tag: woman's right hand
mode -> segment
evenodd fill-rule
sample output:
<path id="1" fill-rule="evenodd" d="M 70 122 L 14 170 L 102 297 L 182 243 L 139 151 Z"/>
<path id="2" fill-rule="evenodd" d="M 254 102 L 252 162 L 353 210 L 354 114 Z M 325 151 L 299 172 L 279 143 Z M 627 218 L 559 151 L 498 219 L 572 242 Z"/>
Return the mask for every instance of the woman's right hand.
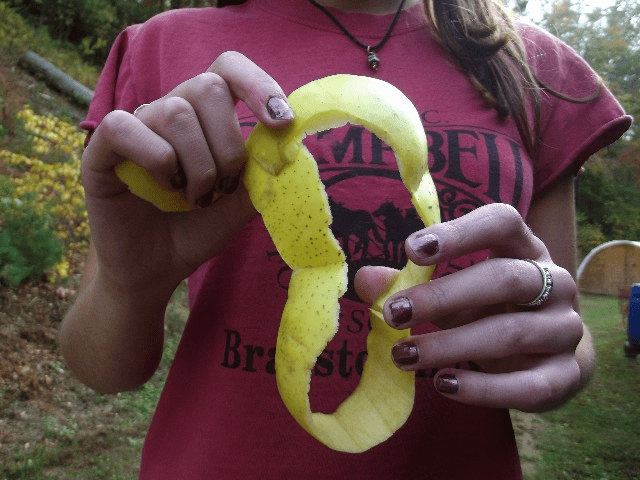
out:
<path id="1" fill-rule="evenodd" d="M 265 72 L 238 52 L 227 52 L 218 57 L 206 72 L 181 84 L 165 96 L 141 108 L 135 115 L 122 111 L 114 111 L 106 116 L 94 133 L 83 156 L 82 172 L 97 267 L 103 280 L 118 290 L 134 292 L 152 284 L 171 290 L 202 263 L 217 253 L 255 213 L 247 193 L 238 180 L 247 157 L 235 108 L 236 99 L 244 101 L 261 122 L 272 128 L 283 128 L 291 122 L 293 114 L 279 85 Z M 186 213 L 166 213 L 133 195 L 115 174 L 114 167 L 126 159 L 144 167 L 161 185 L 170 190 L 184 189 L 187 200 L 196 208 Z M 218 191 L 223 194 L 211 204 Z"/>
<path id="2" fill-rule="evenodd" d="M 61 350 L 67 364 L 79 379 L 98 391 L 110 393 L 137 388 L 154 373 L 162 356 L 165 308 L 176 286 L 202 263 L 217 253 L 255 213 L 247 193 L 241 185 L 231 194 L 233 182 L 242 172 L 246 156 L 235 107 L 235 100 L 243 100 L 262 122 L 273 129 L 289 125 L 293 115 L 281 89 L 271 77 L 241 54 L 231 52 L 220 55 L 206 72 L 181 84 L 165 96 L 138 110 L 136 115 L 117 110 L 106 116 L 94 133 L 83 155 L 82 171 L 92 239 L 80 293 L 61 325 L 59 335 Z M 166 189 L 184 188 L 188 200 L 196 208 L 185 213 L 166 213 L 132 194 L 115 174 L 114 167 L 126 159 L 143 167 Z M 229 192 L 211 202 L 217 189 Z"/>

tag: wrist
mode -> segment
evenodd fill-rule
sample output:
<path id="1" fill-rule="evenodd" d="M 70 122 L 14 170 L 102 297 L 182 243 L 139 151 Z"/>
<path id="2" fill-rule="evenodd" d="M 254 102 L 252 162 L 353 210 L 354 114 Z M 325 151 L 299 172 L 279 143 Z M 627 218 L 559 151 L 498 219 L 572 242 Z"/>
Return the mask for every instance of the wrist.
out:
<path id="1" fill-rule="evenodd" d="M 97 268 L 84 286 L 74 304 L 67 314 L 60 328 L 60 346 L 67 365 L 81 381 L 100 392 L 111 393 L 134 389 L 143 384 L 155 371 L 162 355 L 164 335 L 164 314 L 172 292 L 168 284 L 155 283 L 143 288 L 112 281 Z"/>
<path id="2" fill-rule="evenodd" d="M 136 271 L 132 269 L 127 271 L 120 269 L 114 270 L 97 260 L 95 268 L 87 286 L 94 290 L 95 294 L 109 298 L 112 305 L 118 305 L 124 310 L 139 315 L 146 316 L 144 312 L 151 312 L 155 311 L 163 313 L 174 291 L 183 279 L 174 277 L 169 271 L 164 272 Z"/>

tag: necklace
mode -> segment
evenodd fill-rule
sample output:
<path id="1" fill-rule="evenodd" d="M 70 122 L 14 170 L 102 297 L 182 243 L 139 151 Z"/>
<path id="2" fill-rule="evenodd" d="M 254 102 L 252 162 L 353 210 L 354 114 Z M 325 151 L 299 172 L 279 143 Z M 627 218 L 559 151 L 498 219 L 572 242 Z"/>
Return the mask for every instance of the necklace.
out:
<path id="1" fill-rule="evenodd" d="M 406 0 L 402 0 L 397 10 L 388 30 L 380 42 L 373 46 L 367 45 L 360 41 L 343 26 L 338 20 L 327 8 L 320 4 L 315 0 L 309 0 L 309 2 L 322 11 L 350 40 L 361 48 L 364 49 L 367 55 L 367 64 L 371 70 L 377 71 L 380 66 L 380 59 L 376 53 L 383 47 L 390 37 L 399 17 Z"/>

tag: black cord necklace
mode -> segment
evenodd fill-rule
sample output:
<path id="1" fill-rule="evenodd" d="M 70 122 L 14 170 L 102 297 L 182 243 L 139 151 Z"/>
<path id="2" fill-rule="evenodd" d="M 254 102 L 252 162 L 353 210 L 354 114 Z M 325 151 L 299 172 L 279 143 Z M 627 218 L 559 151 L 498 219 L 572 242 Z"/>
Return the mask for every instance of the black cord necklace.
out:
<path id="1" fill-rule="evenodd" d="M 354 43 L 363 49 L 364 49 L 367 54 L 367 64 L 371 70 L 378 71 L 380 64 L 380 60 L 377 53 L 385 44 L 389 39 L 396 24 L 404 4 L 406 0 L 402 0 L 388 30 L 380 42 L 375 45 L 371 46 L 365 44 L 360 41 L 343 26 L 329 10 L 315 0 L 310 0 L 308 1 L 319 9 Z"/>

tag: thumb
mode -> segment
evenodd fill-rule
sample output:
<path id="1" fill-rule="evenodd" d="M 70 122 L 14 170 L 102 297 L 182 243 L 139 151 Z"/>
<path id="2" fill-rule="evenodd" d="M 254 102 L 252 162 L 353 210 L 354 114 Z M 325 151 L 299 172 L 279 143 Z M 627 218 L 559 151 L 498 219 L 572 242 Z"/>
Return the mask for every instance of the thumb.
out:
<path id="1" fill-rule="evenodd" d="M 366 303 L 373 303 L 380 295 L 386 291 L 390 282 L 399 271 L 391 268 L 378 266 L 367 266 L 359 269 L 355 276 L 354 287 L 361 300 Z"/>

